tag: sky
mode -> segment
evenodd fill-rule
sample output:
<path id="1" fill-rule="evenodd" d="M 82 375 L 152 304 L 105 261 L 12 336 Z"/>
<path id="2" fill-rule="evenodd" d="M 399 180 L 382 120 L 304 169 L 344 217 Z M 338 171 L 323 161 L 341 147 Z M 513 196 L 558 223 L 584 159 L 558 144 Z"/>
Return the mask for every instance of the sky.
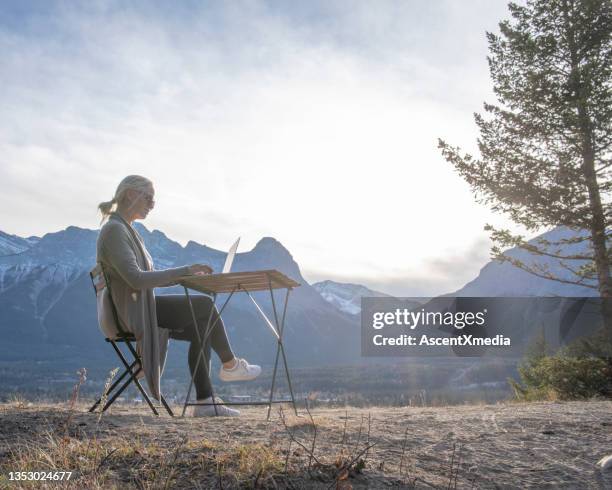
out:
<path id="1" fill-rule="evenodd" d="M 498 31 L 497 22 L 509 16 L 505 0 L 450 0 L 265 2 L 261 1 L 177 2 L 45 2 L 17 0 L 0 4 L 0 181 L 1 231 L 22 236 L 39 235 L 72 226 L 99 228 L 98 202 L 110 200 L 119 181 L 127 174 L 141 174 L 154 181 L 157 205 L 144 223 L 184 245 L 190 239 L 224 251 L 241 235 L 241 251 L 248 251 L 264 236 L 276 237 L 291 253 L 309 282 L 326 279 L 358 283 L 396 295 L 425 296 L 454 291 L 476 276 L 489 259 L 490 242 L 483 226 L 487 223 L 521 230 L 476 201 L 469 188 L 437 149 L 438 137 L 477 156 L 475 113 L 481 111 L 483 102 L 495 102 L 488 74 L 485 31 Z"/>

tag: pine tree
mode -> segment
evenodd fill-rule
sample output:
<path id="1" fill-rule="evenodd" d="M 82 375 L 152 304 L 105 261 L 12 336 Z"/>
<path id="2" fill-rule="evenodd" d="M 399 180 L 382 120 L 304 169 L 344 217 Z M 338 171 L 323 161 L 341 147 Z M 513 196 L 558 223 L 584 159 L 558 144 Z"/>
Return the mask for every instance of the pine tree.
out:
<path id="1" fill-rule="evenodd" d="M 576 232 L 574 237 L 556 242 L 541 240 L 534 245 L 504 229 L 487 226 L 494 244 L 491 255 L 498 260 L 508 262 L 540 277 L 596 288 L 602 298 L 602 310 L 608 338 L 612 341 L 612 282 L 610 274 L 611 251 L 608 241 L 612 211 L 611 196 L 611 133 L 612 2 L 604 0 L 528 0 L 525 5 L 509 4 L 511 19 L 500 22 L 500 35 L 486 33 L 489 49 L 488 63 L 498 105 L 484 103 L 485 116 L 474 114 L 479 131 L 478 146 L 481 158 L 475 158 L 439 139 L 439 146 L 443 155 L 471 186 L 479 201 L 487 204 L 495 211 L 505 213 L 515 222 L 532 231 L 559 226 L 564 226 Z M 572 272 L 571 279 L 556 276 L 536 261 L 529 264 L 504 254 L 502 249 L 509 246 L 522 248 L 535 255 L 555 257 L 563 267 Z M 562 246 L 589 240 L 589 253 L 578 255 L 563 254 Z"/>

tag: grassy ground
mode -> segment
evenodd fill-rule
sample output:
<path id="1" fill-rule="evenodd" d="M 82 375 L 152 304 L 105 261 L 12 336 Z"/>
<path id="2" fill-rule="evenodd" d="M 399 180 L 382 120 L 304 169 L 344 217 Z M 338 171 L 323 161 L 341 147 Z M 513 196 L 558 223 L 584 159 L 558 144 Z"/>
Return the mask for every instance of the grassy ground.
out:
<path id="1" fill-rule="evenodd" d="M 266 407 L 246 408 L 240 418 L 174 418 L 153 416 L 143 407 L 116 406 L 103 415 L 87 413 L 84 404 L 33 404 L 18 400 L 0 405 L 0 488 L 226 488 L 530 488 L 612 488 L 612 475 L 601 473 L 595 464 L 603 455 L 612 454 L 612 401 L 480 405 L 441 407 L 316 409 L 300 412 L 301 417 L 295 417 L 289 409 L 275 409 L 270 420 L 266 421 Z M 70 480 L 61 482 L 18 482 L 9 480 L 10 471 L 73 471 Z"/>

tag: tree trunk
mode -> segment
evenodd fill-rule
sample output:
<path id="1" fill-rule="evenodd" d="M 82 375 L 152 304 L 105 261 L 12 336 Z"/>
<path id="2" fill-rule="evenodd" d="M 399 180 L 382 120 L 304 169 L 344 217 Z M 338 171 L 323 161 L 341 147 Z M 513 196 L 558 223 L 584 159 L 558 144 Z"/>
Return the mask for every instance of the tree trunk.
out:
<path id="1" fill-rule="evenodd" d="M 594 253 L 594 257 L 597 273 L 599 290 L 602 302 L 602 316 L 607 339 L 612 346 L 612 283 L 610 275 L 610 268 L 608 258 L 606 238 L 606 225 L 594 164 L 594 157 L 588 132 L 587 134 L 583 133 L 583 170 L 589 196 L 589 203 L 592 216 L 590 230 Z M 587 121 L 588 117 L 583 109 L 579 110 L 580 120 L 584 111 Z"/>
<path id="2" fill-rule="evenodd" d="M 581 138 L 582 170 L 589 197 L 589 206 L 591 214 L 590 230 L 594 253 L 594 259 L 597 272 L 598 286 L 601 299 L 601 310 L 606 338 L 612 347 L 612 283 L 607 251 L 606 234 L 606 222 L 601 200 L 595 167 L 595 155 L 593 144 L 592 123 L 584 100 L 585 94 L 584 80 L 581 79 L 578 56 L 574 38 L 575 32 L 569 19 L 569 3 L 563 2 L 563 12 L 571 65 L 570 86 L 573 86 L 578 115 L 578 128 Z"/>

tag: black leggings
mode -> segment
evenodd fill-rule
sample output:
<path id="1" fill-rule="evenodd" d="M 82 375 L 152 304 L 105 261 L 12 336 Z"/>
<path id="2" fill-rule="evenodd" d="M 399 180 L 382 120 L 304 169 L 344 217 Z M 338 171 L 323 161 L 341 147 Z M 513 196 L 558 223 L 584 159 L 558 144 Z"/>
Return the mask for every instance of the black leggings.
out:
<path id="1" fill-rule="evenodd" d="M 209 296 L 197 295 L 190 295 L 196 317 L 201 339 L 203 340 L 205 330 L 213 308 L 211 324 L 218 318 L 210 333 L 204 349 L 205 359 L 201 358 L 196 372 L 196 366 L 200 348 L 200 344 L 197 333 L 194 328 L 191 312 L 186 295 L 164 295 L 156 296 L 156 302 L 157 318 L 159 327 L 168 329 L 170 338 L 178 340 L 190 341 L 188 360 L 190 372 L 194 380 L 197 399 L 204 399 L 212 396 L 212 390 L 209 379 L 206 375 L 206 369 L 209 365 L 211 346 L 223 363 L 234 359 L 234 354 L 229 343 L 223 322 L 219 316 L 217 310 Z"/>

